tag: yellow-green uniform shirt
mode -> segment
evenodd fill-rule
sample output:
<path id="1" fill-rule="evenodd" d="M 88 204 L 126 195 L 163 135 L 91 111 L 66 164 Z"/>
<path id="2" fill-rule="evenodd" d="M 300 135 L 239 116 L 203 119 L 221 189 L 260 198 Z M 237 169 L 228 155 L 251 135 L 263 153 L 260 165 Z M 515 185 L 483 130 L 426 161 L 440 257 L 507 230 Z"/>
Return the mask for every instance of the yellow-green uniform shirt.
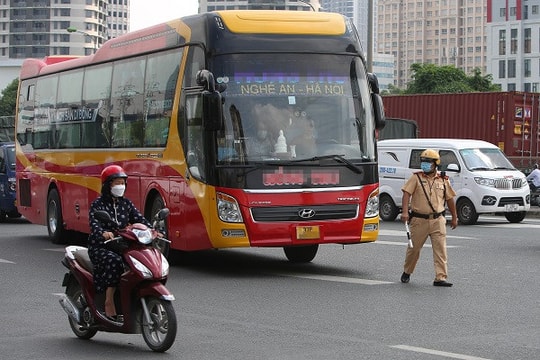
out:
<path id="1" fill-rule="evenodd" d="M 410 204 L 410 210 L 422 214 L 429 214 L 434 212 L 433 209 L 438 213 L 445 210 L 445 201 L 453 198 L 456 194 L 454 190 L 451 186 L 447 178 L 443 178 L 439 174 L 434 177 L 429 176 L 422 172 L 418 172 L 413 174 L 408 180 L 402 188 L 402 190 L 410 194 L 411 194 Z M 433 210 L 431 207 L 422 189 L 422 185 L 430 200 Z"/>

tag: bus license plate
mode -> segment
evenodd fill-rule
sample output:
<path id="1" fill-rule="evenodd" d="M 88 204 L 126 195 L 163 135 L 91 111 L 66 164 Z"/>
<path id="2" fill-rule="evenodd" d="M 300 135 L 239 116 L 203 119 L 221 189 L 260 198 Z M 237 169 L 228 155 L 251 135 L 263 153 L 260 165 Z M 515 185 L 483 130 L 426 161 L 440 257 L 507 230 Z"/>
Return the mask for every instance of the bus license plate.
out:
<path id="1" fill-rule="evenodd" d="M 296 229 L 296 235 L 297 239 L 316 239 L 320 238 L 320 231 L 319 226 L 297 226 Z"/>
<path id="2" fill-rule="evenodd" d="M 515 204 L 505 204 L 505 212 L 517 212 L 519 208 L 519 205 L 514 203 Z"/>

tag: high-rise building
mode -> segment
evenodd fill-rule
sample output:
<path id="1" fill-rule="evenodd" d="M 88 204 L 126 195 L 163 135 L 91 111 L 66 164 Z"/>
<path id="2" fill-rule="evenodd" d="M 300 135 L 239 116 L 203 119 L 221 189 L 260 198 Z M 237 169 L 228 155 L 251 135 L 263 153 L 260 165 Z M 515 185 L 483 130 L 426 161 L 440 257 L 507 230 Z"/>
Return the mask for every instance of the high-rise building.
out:
<path id="1" fill-rule="evenodd" d="M 430 0 L 426 1 L 408 0 L 378 0 L 377 7 L 377 45 L 376 52 L 394 55 L 395 67 L 395 87 L 404 88 L 411 79 L 411 65 L 415 63 L 430 63 L 441 66 L 446 65 L 453 65 L 462 70 L 470 76 L 475 68 L 479 68 L 482 74 L 486 73 L 487 52 L 486 47 L 486 28 L 487 8 L 485 0 L 464 0 L 460 1 L 444 0 Z"/>
<path id="2" fill-rule="evenodd" d="M 215 11 L 220 10 L 290 10 L 317 11 L 320 7 L 320 0 L 226 0 L 228 1 L 220 0 L 199 0 L 199 12 Z"/>
<path id="3" fill-rule="evenodd" d="M 27 58 L 42 58 L 46 56 L 69 55 L 86 55 L 91 54 L 102 44 L 111 37 L 115 37 L 128 31 L 129 27 L 129 0 L 0 0 L 0 89 L 4 88 L 10 82 L 17 77 L 22 61 Z"/>
<path id="4" fill-rule="evenodd" d="M 500 84 L 503 91 L 515 91 L 540 92 L 540 2 L 529 0 L 487 0 L 488 15 L 487 20 L 488 59 L 487 68 L 488 73 L 492 74 L 494 83 Z"/>

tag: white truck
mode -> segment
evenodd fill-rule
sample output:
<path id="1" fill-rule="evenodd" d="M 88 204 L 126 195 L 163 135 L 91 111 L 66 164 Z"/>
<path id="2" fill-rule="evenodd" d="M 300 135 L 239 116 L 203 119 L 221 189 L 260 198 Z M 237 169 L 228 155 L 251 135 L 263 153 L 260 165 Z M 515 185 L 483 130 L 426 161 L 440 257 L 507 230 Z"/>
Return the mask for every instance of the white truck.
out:
<path id="1" fill-rule="evenodd" d="M 524 174 L 515 168 L 498 147 L 485 141 L 465 139 L 426 138 L 422 139 L 400 139 L 382 140 L 377 143 L 378 151 L 380 191 L 379 205 L 380 209 L 380 218 L 384 221 L 393 221 L 401 211 L 402 195 L 402 187 L 407 179 L 415 172 L 420 171 L 420 155 L 427 147 L 438 151 L 441 159 L 439 170 L 449 177 L 449 181 L 456 192 L 455 202 L 460 223 L 468 225 L 476 223 L 480 214 L 489 213 L 503 213 L 508 221 L 512 223 L 521 222 L 530 208 L 530 190 Z"/>

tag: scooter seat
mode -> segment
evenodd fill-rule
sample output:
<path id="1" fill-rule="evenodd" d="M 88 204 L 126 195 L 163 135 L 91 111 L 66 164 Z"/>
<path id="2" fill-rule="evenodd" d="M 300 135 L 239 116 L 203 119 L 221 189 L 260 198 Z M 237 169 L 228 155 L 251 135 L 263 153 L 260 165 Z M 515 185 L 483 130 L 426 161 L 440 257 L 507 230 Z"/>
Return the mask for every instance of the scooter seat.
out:
<path id="1" fill-rule="evenodd" d="M 84 268 L 90 272 L 93 273 L 93 265 L 90 259 L 88 254 L 88 250 L 85 248 L 81 248 L 76 250 L 73 254 L 75 258 L 81 265 Z"/>

